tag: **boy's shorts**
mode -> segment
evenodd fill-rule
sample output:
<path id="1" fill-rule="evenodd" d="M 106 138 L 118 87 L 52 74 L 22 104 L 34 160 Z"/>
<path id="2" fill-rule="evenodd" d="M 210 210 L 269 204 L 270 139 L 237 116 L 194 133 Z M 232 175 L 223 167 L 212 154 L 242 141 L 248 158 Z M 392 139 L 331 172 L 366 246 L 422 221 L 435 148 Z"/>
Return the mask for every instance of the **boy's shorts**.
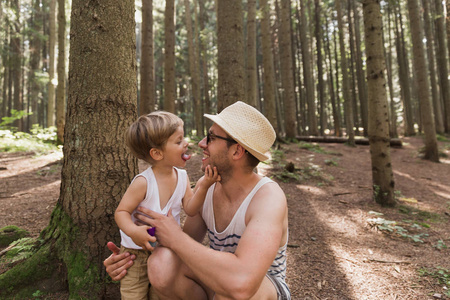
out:
<path id="1" fill-rule="evenodd" d="M 131 249 L 121 246 L 120 253 L 127 252 L 136 255 L 133 265 L 127 270 L 127 274 L 121 279 L 120 284 L 121 300 L 150 300 L 150 286 L 148 277 L 147 272 L 147 259 L 151 253 L 145 250 Z"/>
<path id="2" fill-rule="evenodd" d="M 273 284 L 277 292 L 278 298 L 276 299 L 281 300 L 290 300 L 291 298 L 290 291 L 287 285 L 284 280 L 278 277 L 272 276 L 268 274 L 266 274 L 266 276 Z"/>

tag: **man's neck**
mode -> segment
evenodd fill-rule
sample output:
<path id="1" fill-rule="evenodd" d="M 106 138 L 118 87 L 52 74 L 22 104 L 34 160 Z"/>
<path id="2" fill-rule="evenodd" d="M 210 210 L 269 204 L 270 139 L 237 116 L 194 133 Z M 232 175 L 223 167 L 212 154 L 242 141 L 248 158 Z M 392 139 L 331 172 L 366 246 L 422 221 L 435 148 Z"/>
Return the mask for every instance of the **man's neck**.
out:
<path id="1" fill-rule="evenodd" d="M 245 197 L 254 187 L 261 178 L 261 176 L 253 172 L 245 173 L 236 174 L 236 173 L 228 177 L 220 182 L 220 186 L 221 192 L 224 198 L 231 202 Z"/>

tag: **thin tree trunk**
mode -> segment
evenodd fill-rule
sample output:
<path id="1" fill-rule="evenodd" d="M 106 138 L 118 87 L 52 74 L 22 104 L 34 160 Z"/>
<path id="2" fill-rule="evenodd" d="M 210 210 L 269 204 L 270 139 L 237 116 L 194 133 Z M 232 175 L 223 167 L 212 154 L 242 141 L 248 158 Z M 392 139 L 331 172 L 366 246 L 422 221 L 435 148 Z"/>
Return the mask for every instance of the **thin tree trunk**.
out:
<path id="1" fill-rule="evenodd" d="M 337 11 L 337 16 L 339 31 L 339 42 L 341 58 L 341 66 L 343 82 L 342 83 L 342 90 L 343 92 L 345 109 L 346 133 L 349 139 L 349 145 L 355 146 L 354 139 L 355 135 L 352 115 L 352 105 L 350 96 L 349 81 L 347 69 L 347 62 L 345 45 L 344 38 L 344 28 L 342 16 L 341 0 L 336 0 L 335 4 Z"/>
<path id="2" fill-rule="evenodd" d="M 246 67 L 247 75 L 247 103 L 253 107 L 257 107 L 257 71 L 256 48 L 256 0 L 248 0 L 247 3 L 247 69 Z"/>
<path id="3" fill-rule="evenodd" d="M 246 82 L 244 56 L 243 21 L 243 16 L 242 1 L 234 0 L 218 0 L 217 33 L 218 57 L 218 110 L 220 112 L 224 108 L 238 101 L 245 100 L 246 95 L 245 82 Z"/>
<path id="4" fill-rule="evenodd" d="M 199 0 L 199 9 L 200 13 L 199 22 L 200 30 L 202 33 L 200 36 L 200 44 L 199 42 L 201 60 L 201 64 L 203 75 L 203 90 L 202 94 L 203 96 L 204 102 L 202 107 L 204 108 L 203 112 L 211 113 L 212 111 L 210 97 L 210 91 L 208 69 L 208 58 L 207 43 L 208 37 L 203 34 L 205 28 L 205 24 L 207 20 L 207 12 L 205 8 L 205 0 Z M 202 125 L 205 129 L 205 118 L 202 118 Z"/>
<path id="5" fill-rule="evenodd" d="M 14 0 L 12 3 L 12 7 L 14 11 L 15 17 L 12 24 L 13 28 L 14 35 L 11 39 L 11 43 L 12 59 L 11 61 L 12 79 L 14 91 L 13 96 L 13 108 L 18 111 L 23 110 L 23 104 L 21 96 L 21 58 L 22 52 L 21 48 L 20 27 L 20 6 L 18 0 Z M 23 118 L 15 121 L 14 123 L 20 132 L 23 130 Z"/>
<path id="6" fill-rule="evenodd" d="M 65 114 L 65 90 L 66 92 L 65 83 L 65 72 L 65 49 L 66 29 L 65 6 L 65 0 L 58 0 L 58 59 L 57 64 L 58 84 L 56 94 L 56 114 L 57 136 L 59 143 L 63 144 L 64 140 Z"/>
<path id="7" fill-rule="evenodd" d="M 190 7 L 189 0 L 184 0 L 187 32 L 188 45 L 189 61 L 189 66 L 190 74 L 192 89 L 192 93 L 194 108 L 194 118 L 195 128 L 198 135 L 202 132 L 202 118 L 200 86 L 200 80 L 199 67 L 197 55 L 197 49 L 194 44 L 194 37 L 193 33 Z"/>
<path id="8" fill-rule="evenodd" d="M 365 35 L 367 57 L 367 73 L 369 114 L 368 125 L 372 171 L 373 193 L 375 201 L 382 205 L 391 206 L 395 206 L 394 187 L 395 185 L 394 181 L 390 155 L 389 134 L 389 125 L 384 73 L 385 63 L 383 52 L 382 29 L 383 27 L 379 1 L 375 0 L 363 0 L 363 7 Z"/>
<path id="9" fill-rule="evenodd" d="M 314 77 L 312 69 L 312 59 L 310 47 L 310 43 L 308 37 L 309 26 L 308 23 L 305 3 L 305 0 L 300 0 L 300 16 L 301 20 L 300 31 L 301 46 L 302 52 L 303 70 L 305 87 L 307 103 L 308 109 L 307 108 L 308 119 L 309 135 L 319 135 L 317 124 L 316 112 L 315 95 Z"/>
<path id="10" fill-rule="evenodd" d="M 39 81 L 36 75 L 40 70 L 40 61 L 41 57 L 40 53 L 41 47 L 41 39 L 40 37 L 42 33 L 42 22 L 41 15 L 40 0 L 35 0 L 33 4 L 33 9 L 31 25 L 33 29 L 32 37 L 30 41 L 30 77 L 29 79 L 31 87 L 31 96 L 30 94 L 31 110 L 32 114 L 29 119 L 31 124 L 31 126 L 38 123 L 38 105 L 40 88 Z"/>
<path id="11" fill-rule="evenodd" d="M 405 136 L 411 136 L 415 134 L 412 112 L 411 99 L 411 91 L 410 84 L 407 67 L 407 55 L 406 51 L 402 42 L 403 30 L 399 21 L 401 17 L 400 9 L 397 4 L 398 12 L 394 13 L 395 17 L 396 37 L 396 45 L 397 55 L 399 67 L 399 78 L 402 96 L 404 116 L 404 126 Z"/>
<path id="12" fill-rule="evenodd" d="M 315 0 L 315 25 L 316 37 L 317 59 L 318 83 L 318 88 L 320 108 L 319 110 L 320 114 L 320 135 L 323 136 L 326 128 L 325 91 L 325 86 L 323 75 L 323 70 L 324 64 L 323 66 L 322 49 L 322 37 L 323 39 L 321 24 L 321 0 Z"/>
<path id="13" fill-rule="evenodd" d="M 270 25 L 270 7 L 268 4 L 268 0 L 260 0 L 260 7 L 262 12 L 261 23 L 261 39 L 263 55 L 264 81 L 263 89 L 264 93 L 264 112 L 269 121 L 274 128 L 276 133 L 279 134 L 279 129 L 277 124 L 276 103 L 276 96 L 275 92 L 276 86 L 274 64 L 272 49 L 272 45 Z"/>
<path id="14" fill-rule="evenodd" d="M 340 122 L 340 115 L 337 109 L 336 96 L 334 85 L 334 78 L 332 65 L 332 59 L 330 43 L 331 43 L 329 39 L 328 34 L 325 35 L 326 39 L 326 47 L 328 58 L 329 63 L 328 64 L 329 83 L 330 89 L 329 87 L 331 100 L 334 128 L 335 132 L 334 133 L 337 137 L 341 137 Z M 328 22 L 328 18 L 326 16 L 326 24 L 330 24 Z M 328 32 L 328 28 L 327 26 L 327 30 Z"/>
<path id="15" fill-rule="evenodd" d="M 437 133 L 444 133 L 445 129 L 444 127 L 442 110 L 441 101 L 441 96 L 438 90 L 437 75 L 436 70 L 434 49 L 434 45 L 433 24 L 430 19 L 430 5 L 428 0 L 423 0 L 422 3 L 423 3 L 424 25 L 427 44 L 428 67 L 429 69 L 431 90 L 432 92 L 432 100 L 434 112 L 434 119 Z"/>
<path id="16" fill-rule="evenodd" d="M 423 47 L 423 42 L 424 36 L 422 31 L 423 25 L 420 16 L 420 7 L 417 0 L 408 0 L 408 7 L 410 19 L 411 32 L 413 45 L 414 67 L 416 83 L 418 90 L 419 102 L 422 122 L 425 135 L 425 147 L 424 158 L 435 162 L 439 162 L 439 157 L 435 127 L 432 110 L 432 106 L 429 93 L 430 89 L 425 55 L 425 51 Z"/>
<path id="17" fill-rule="evenodd" d="M 438 68 L 440 76 L 440 83 L 445 113 L 444 116 L 444 125 L 446 133 L 450 133 L 450 83 L 448 79 L 448 69 L 447 50 L 447 46 L 445 42 L 445 21 L 443 13 L 442 0 L 435 0 L 435 10 L 436 16 L 435 20 L 436 26 L 437 50 L 437 56 Z"/>
<path id="18" fill-rule="evenodd" d="M 49 77 L 48 90 L 47 113 L 47 126 L 49 127 L 55 125 L 55 85 L 56 85 L 54 81 L 56 72 L 55 65 L 56 57 L 55 53 L 56 45 L 56 0 L 50 0 L 49 19 L 49 66 L 48 71 Z"/>
<path id="19" fill-rule="evenodd" d="M 349 72 L 350 86 L 351 84 L 350 91 L 351 95 L 350 96 L 352 104 L 353 120 L 356 131 L 359 132 L 359 129 L 362 125 L 359 120 L 357 94 L 358 96 L 357 89 L 357 80 L 355 72 L 356 56 L 354 33 L 354 18 L 352 17 L 352 13 L 351 4 L 352 0 L 347 0 L 347 16 L 349 41 L 350 57 L 348 61 L 349 63 Z"/>
<path id="20" fill-rule="evenodd" d="M 361 40 L 360 27 L 360 20 L 358 11 L 359 11 L 355 0 L 351 0 L 353 10 L 354 14 L 355 40 L 356 58 L 356 67 L 358 86 L 358 92 L 360 107 L 362 125 L 364 129 L 364 136 L 367 136 L 368 124 L 367 90 L 365 74 L 363 67 L 363 60 L 361 50 L 361 45 L 363 44 Z"/>
<path id="21" fill-rule="evenodd" d="M 164 104 L 163 109 L 170 112 L 175 113 L 176 111 L 175 103 L 176 95 L 175 68 L 175 22 L 174 18 L 175 12 L 175 7 L 174 0 L 166 0 L 164 25 L 165 31 L 164 72 Z"/>
<path id="22" fill-rule="evenodd" d="M 156 110 L 155 91 L 154 68 L 153 32 L 153 0 L 142 0 L 142 33 L 140 69 L 140 92 L 139 115 L 147 114 Z"/>
<path id="23" fill-rule="evenodd" d="M 394 138 L 398 136 L 397 129 L 397 116 L 395 104 L 394 99 L 393 72 L 392 53 L 391 20 L 392 11 L 391 10 L 391 6 L 388 6 L 388 10 L 387 14 L 388 18 L 388 45 L 387 52 L 385 48 L 385 54 L 387 65 L 387 72 L 388 82 L 390 101 L 390 138 Z"/>

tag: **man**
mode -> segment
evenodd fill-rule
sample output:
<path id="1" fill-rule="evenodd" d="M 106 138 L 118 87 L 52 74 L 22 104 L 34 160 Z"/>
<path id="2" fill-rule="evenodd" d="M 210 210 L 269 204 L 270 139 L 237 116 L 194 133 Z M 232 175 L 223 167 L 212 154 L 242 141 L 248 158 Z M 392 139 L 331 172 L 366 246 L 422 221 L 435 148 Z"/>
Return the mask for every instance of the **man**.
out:
<path id="1" fill-rule="evenodd" d="M 197 216 L 186 219 L 183 232 L 169 212 L 167 217 L 143 208 L 139 209 L 144 215 L 135 216 L 144 223 L 156 228 L 156 237 L 161 247 L 157 247 L 150 257 L 148 264 L 150 283 L 161 299 L 290 299 L 290 292 L 285 282 L 286 264 L 286 251 L 288 236 L 288 218 L 286 198 L 278 184 L 253 172 L 258 163 L 267 159 L 266 153 L 274 142 L 276 135 L 268 120 L 256 109 L 242 102 L 237 102 L 224 109 L 219 115 L 204 115 L 214 122 L 205 138 L 198 143 L 203 150 L 202 171 L 207 165 L 216 166 L 222 180 L 209 188 L 202 210 Z M 114 253 L 103 262 L 113 280 L 119 280 L 126 274 L 126 270 L 132 263 L 133 256 L 125 254 L 118 255 L 117 248 L 114 244 L 108 242 L 108 246 Z M 206 232 L 210 240 L 210 248 L 205 247 L 199 243 L 203 239 Z"/>

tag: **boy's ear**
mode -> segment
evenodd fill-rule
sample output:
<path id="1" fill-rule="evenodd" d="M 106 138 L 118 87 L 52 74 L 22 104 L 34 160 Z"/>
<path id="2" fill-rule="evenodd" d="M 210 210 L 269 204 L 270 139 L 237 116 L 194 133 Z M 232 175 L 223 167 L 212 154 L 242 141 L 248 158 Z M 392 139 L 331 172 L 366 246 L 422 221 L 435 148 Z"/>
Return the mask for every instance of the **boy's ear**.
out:
<path id="1" fill-rule="evenodd" d="M 151 158 L 156 161 L 158 161 L 162 159 L 163 158 L 163 154 L 161 150 L 156 148 L 152 148 L 149 153 Z"/>

